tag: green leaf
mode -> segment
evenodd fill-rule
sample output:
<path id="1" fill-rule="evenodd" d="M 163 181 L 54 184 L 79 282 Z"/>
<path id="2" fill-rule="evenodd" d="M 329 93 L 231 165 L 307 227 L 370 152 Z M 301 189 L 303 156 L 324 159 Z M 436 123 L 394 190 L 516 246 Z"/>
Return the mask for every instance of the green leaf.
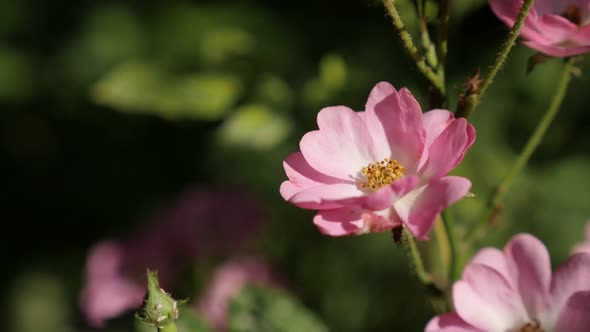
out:
<path id="1" fill-rule="evenodd" d="M 288 135 L 291 130 L 291 123 L 283 116 L 274 112 L 266 105 L 258 104 L 249 104 L 239 108 L 231 115 L 226 120 L 219 129 L 218 134 L 218 138 L 222 144 L 249 148 L 257 150 L 266 150 L 274 147 L 284 140 Z"/>
<path id="2" fill-rule="evenodd" d="M 27 54 L 17 50 L 3 47 L 0 44 L 0 99 L 6 99 L 13 100 L 24 99 L 31 95 L 35 85 L 35 75 L 32 61 Z"/>
<path id="3" fill-rule="evenodd" d="M 284 111 L 292 106 L 294 97 L 292 89 L 285 80 L 278 76 L 268 74 L 262 77 L 256 87 L 256 97 L 270 105 L 281 107 L 281 111 Z"/>
<path id="4" fill-rule="evenodd" d="M 170 114 L 174 117 L 178 117 L 195 118 L 207 120 L 215 120 L 221 118 L 231 106 L 233 106 L 237 99 L 241 94 L 242 89 L 239 80 L 235 77 L 230 75 L 202 73 L 188 76 L 177 80 L 171 89 L 171 93 L 174 97 L 177 104 L 174 110 L 176 114 Z"/>
<path id="5" fill-rule="evenodd" d="M 342 88 L 346 82 L 347 78 L 347 66 L 344 60 L 340 55 L 334 54 L 330 54 L 325 56 L 320 60 L 319 69 L 320 76 L 320 80 L 323 85 L 329 89 L 334 90 Z"/>
<path id="6" fill-rule="evenodd" d="M 268 288 L 252 287 L 246 287 L 231 301 L 228 332 L 299 332 L 303 331 L 308 332 L 322 332 L 329 330 L 316 316 L 290 295 L 282 291 Z"/>
<path id="7" fill-rule="evenodd" d="M 159 88 L 164 75 L 155 67 L 147 64 L 135 63 L 130 63 L 117 67 L 94 85 L 92 93 L 92 97 L 96 103 L 109 106 L 121 111 L 142 113 L 146 113 L 150 108 L 154 106 L 153 102 L 158 99 Z"/>
<path id="8" fill-rule="evenodd" d="M 205 32 L 200 42 L 200 52 L 202 57 L 207 63 L 216 64 L 221 63 L 232 56 L 244 56 L 253 52 L 256 45 L 256 41 L 253 35 L 245 30 L 228 28 L 224 29 L 214 30 Z"/>
<path id="9" fill-rule="evenodd" d="M 111 107 L 122 112 L 148 114 L 153 114 L 171 120 L 184 119 L 215 120 L 223 117 L 241 95 L 242 87 L 238 78 L 229 74 L 207 73 L 199 73 L 177 77 L 173 77 L 157 67 L 149 64 L 135 63 L 129 63 L 116 68 L 95 84 L 92 93 L 95 102 Z"/>

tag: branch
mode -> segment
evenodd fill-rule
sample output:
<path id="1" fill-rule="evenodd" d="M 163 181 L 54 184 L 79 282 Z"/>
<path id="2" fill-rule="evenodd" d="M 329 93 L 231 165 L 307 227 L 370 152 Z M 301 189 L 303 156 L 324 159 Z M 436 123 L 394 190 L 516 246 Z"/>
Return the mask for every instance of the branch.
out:
<path id="1" fill-rule="evenodd" d="M 525 20 L 529 13 L 535 0 L 524 0 L 523 4 L 519 12 L 515 22 L 494 63 L 490 68 L 489 73 L 486 75 L 477 95 L 466 96 L 469 97 L 474 97 L 470 103 L 465 103 L 463 108 L 460 104 L 455 115 L 458 117 L 469 117 L 477 106 L 487 90 L 494 80 L 496 75 L 505 62 L 507 57 L 515 43 L 516 39 L 517 39 L 524 24 Z"/>
<path id="2" fill-rule="evenodd" d="M 414 61 L 417 67 L 426 78 L 439 92 L 443 97 L 446 93 L 444 83 L 434 71 L 426 62 L 424 57 L 419 54 L 418 50 L 413 41 L 412 37 L 406 29 L 404 24 L 395 5 L 395 0 L 383 0 L 383 3 L 394 25 L 400 36 L 403 45 L 406 51 Z"/>

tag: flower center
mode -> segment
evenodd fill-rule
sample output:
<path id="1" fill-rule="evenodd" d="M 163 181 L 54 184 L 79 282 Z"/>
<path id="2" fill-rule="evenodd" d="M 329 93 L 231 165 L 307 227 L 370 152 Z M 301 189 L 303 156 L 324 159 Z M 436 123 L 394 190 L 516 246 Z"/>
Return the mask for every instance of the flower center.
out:
<path id="1" fill-rule="evenodd" d="M 580 9 L 577 5 L 569 4 L 566 9 L 561 15 L 563 17 L 567 19 L 571 22 L 579 26 L 581 25 L 582 21 L 582 14 Z"/>
<path id="2" fill-rule="evenodd" d="M 360 187 L 364 189 L 376 190 L 392 183 L 404 175 L 405 169 L 397 160 L 391 160 L 387 158 L 379 162 L 369 164 L 361 170 L 366 179 L 366 182 L 360 184 Z"/>
<path id="3" fill-rule="evenodd" d="M 544 332 L 543 328 L 541 326 L 537 321 L 533 321 L 528 323 L 518 330 L 518 332 Z"/>

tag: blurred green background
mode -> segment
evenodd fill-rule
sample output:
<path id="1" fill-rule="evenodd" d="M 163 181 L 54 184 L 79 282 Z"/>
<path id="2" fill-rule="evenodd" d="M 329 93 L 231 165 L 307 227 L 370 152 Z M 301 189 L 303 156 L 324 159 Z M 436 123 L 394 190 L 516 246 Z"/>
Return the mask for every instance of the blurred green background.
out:
<path id="1" fill-rule="evenodd" d="M 64 1 L 4 0 L 0 2 L 0 153 L 4 261 L 1 276 L 3 330 L 18 332 L 90 331 L 81 318 L 77 299 L 84 282 L 83 269 L 88 247 L 106 237 L 123 237 L 139 229 L 153 210 L 190 185 L 208 186 L 229 185 L 245 190 L 262 202 L 269 226 L 253 252 L 268 258 L 290 286 L 292 293 L 332 331 L 420 331 L 433 314 L 422 290 L 408 270 L 403 251 L 393 244 L 390 233 L 338 239 L 320 236 L 311 221 L 314 212 L 300 210 L 282 201 L 277 189 L 285 177 L 281 160 L 295 149 L 302 134 L 316 128 L 315 116 L 323 106 L 344 104 L 361 111 L 372 86 L 385 79 L 399 88 L 408 86 L 426 108 L 425 84 L 399 45 L 396 35 L 378 1 L 251 0 L 247 1 Z M 583 75 L 574 79 L 562 110 L 524 174 L 515 183 L 497 230 L 484 239 L 482 244 L 502 246 L 514 232 L 528 231 L 545 240 L 555 265 L 565 259 L 573 244 L 582 240 L 585 221 L 590 215 L 590 156 L 590 115 L 587 104 L 589 61 L 580 63 Z M 471 177 L 476 198 L 465 199 L 451 209 L 462 226 L 477 221 L 492 186 L 503 176 L 550 101 L 562 61 L 551 60 L 525 75 L 527 59 L 535 53 L 518 44 L 472 120 L 477 130 L 477 142 L 455 173 Z M 507 30 L 495 17 L 484 0 L 455 0 L 452 9 L 448 76 L 450 92 L 455 99 L 465 78 L 477 68 L 489 65 Z M 110 322 L 108 331 L 130 331 L 134 325 L 131 314 Z M 207 282 L 175 289 L 177 296 L 195 298 Z M 411 1 L 398 1 L 410 27 L 415 23 Z M 210 264 L 196 265 L 206 281 Z"/>

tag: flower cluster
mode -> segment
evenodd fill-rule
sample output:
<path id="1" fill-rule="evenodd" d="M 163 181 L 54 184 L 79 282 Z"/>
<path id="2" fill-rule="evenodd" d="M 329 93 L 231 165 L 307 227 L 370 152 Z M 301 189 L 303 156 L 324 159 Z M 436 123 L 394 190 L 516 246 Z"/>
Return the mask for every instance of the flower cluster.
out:
<path id="1" fill-rule="evenodd" d="M 284 199 L 301 208 L 319 210 L 313 221 L 323 234 L 337 236 L 384 231 L 403 225 L 418 239 L 426 239 L 436 217 L 445 208 L 466 195 L 470 187 L 469 179 L 447 175 L 463 158 L 475 139 L 475 129 L 464 119 L 455 119 L 451 112 L 444 110 L 432 110 L 422 114 L 419 104 L 407 89 L 397 91 L 388 83 L 381 82 L 372 90 L 364 112 L 356 112 L 344 106 L 323 108 L 317 118 L 319 129 L 308 133 L 300 140 L 300 152 L 289 155 L 283 163 L 288 179 L 282 183 L 280 191 Z M 501 332 L 516 331 L 539 332 L 590 332 L 590 246 L 587 242 L 576 247 L 574 254 L 552 274 L 549 254 L 544 245 L 532 235 L 521 234 L 515 236 L 502 251 L 492 248 L 482 249 L 465 267 L 462 278 L 453 285 L 452 295 L 455 312 L 432 318 L 425 332 Z M 590 242 L 590 223 L 587 229 L 587 237 Z"/>
<path id="2" fill-rule="evenodd" d="M 468 195 L 472 183 L 466 177 L 449 175 L 461 162 L 477 138 L 475 129 L 466 119 L 498 72 L 519 33 L 527 46 L 549 56 L 568 57 L 590 52 L 590 0 L 489 0 L 492 10 L 505 23 L 513 29 L 498 61 L 485 79 L 479 79 L 479 71 L 469 80 L 456 114 L 444 109 L 433 109 L 423 113 L 421 106 L 407 88 L 397 89 L 388 82 L 378 83 L 369 94 L 364 110 L 356 111 L 345 106 L 325 107 L 317 115 L 318 129 L 308 132 L 301 138 L 298 151 L 287 156 L 283 163 L 287 179 L 280 185 L 280 193 L 285 200 L 298 207 L 317 211 L 312 221 L 320 232 L 329 236 L 347 236 L 403 229 L 409 232 L 408 241 L 427 240 L 436 220 L 446 208 Z M 424 330 L 429 332 L 590 332 L 590 222 L 586 230 L 586 241 L 575 247 L 571 256 L 553 272 L 548 248 L 531 234 L 517 234 L 502 249 L 482 248 L 466 265 L 459 280 L 454 275 L 464 261 L 458 252 L 476 242 L 466 236 L 465 243 L 456 243 L 453 227 L 446 223 L 436 236 L 449 253 L 441 260 L 440 269 L 452 273 L 439 286 L 436 274 L 424 268 L 419 249 L 412 241 L 408 246 L 419 277 L 427 286 L 452 294 L 452 311 L 432 318 Z M 195 190 L 183 194 L 176 203 L 159 214 L 153 227 L 127 240 L 102 241 L 92 248 L 87 264 L 86 275 L 87 283 L 81 297 L 81 306 L 89 325 L 101 328 L 106 320 L 141 304 L 146 289 L 140 276 L 146 268 L 157 268 L 162 284 L 167 287 L 175 278 L 178 267 L 187 261 L 195 261 L 205 253 L 224 254 L 232 253 L 256 231 L 260 223 L 260 210 L 242 194 Z M 240 257 L 227 261 L 215 270 L 212 281 L 196 306 L 217 331 L 226 331 L 230 301 L 246 284 L 255 283 L 279 287 L 281 283 L 264 259 Z M 431 51 L 422 57 L 405 30 L 394 1 L 383 1 L 395 25 L 400 30 L 405 46 L 439 97 L 447 104 L 444 65 L 446 58 L 446 39 L 435 48 L 430 39 L 425 17 L 421 17 L 422 47 Z M 149 293 L 142 319 L 159 328 L 172 325 L 178 316 L 177 302 L 160 288 L 154 274 L 149 274 Z M 562 101 L 573 70 L 574 59 L 569 59 L 551 107 L 508 177 L 510 181 L 527 161 Z M 448 18 L 441 7 L 441 39 L 446 38 Z M 500 185 L 496 193 L 504 194 L 507 189 Z M 500 206 L 490 206 L 493 215 Z"/>
<path id="3" fill-rule="evenodd" d="M 149 226 L 125 240 L 102 240 L 90 249 L 86 264 L 86 284 L 81 294 L 80 305 L 88 324 L 94 327 L 103 327 L 106 320 L 117 316 L 129 310 L 139 307 L 146 291 L 145 272 L 148 268 L 158 271 L 159 282 L 166 288 L 171 288 L 178 272 L 183 266 L 207 256 L 232 254 L 238 251 L 250 240 L 257 235 L 262 225 L 262 213 L 257 203 L 242 192 L 233 190 L 206 190 L 193 188 L 182 193 L 171 203 L 158 212 Z M 232 205 L 234 209 L 227 210 L 226 205 Z"/>

